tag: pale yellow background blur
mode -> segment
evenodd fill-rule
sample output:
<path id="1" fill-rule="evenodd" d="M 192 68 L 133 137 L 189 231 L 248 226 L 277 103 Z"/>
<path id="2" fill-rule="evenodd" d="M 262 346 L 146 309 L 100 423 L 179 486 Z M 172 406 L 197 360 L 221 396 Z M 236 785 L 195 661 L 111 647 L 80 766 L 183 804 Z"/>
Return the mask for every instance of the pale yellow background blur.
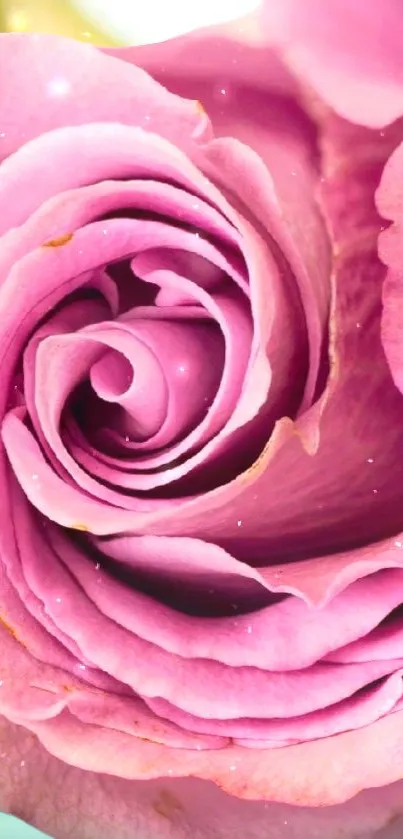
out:
<path id="1" fill-rule="evenodd" d="M 262 0 L 184 0 L 0 0 L 0 31 L 15 32 L 44 32 L 64 35 L 99 45 L 115 45 L 148 43 L 167 39 L 199 27 L 231 21 L 235 37 L 245 40 L 252 35 L 256 25 L 249 16 Z"/>
<path id="2" fill-rule="evenodd" d="M 66 0 L 18 0 L 0 0 L 0 27 L 2 31 L 16 31 L 20 32 L 31 31 L 62 34 L 84 41 L 100 44 L 113 44 L 118 42 L 100 29 L 95 27 L 93 23 L 87 20 Z"/>

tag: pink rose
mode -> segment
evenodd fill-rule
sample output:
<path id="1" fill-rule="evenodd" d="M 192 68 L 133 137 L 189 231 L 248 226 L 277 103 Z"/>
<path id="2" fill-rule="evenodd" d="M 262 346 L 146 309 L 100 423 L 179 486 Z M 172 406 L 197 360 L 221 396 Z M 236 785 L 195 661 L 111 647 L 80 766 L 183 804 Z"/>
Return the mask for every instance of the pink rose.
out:
<path id="1" fill-rule="evenodd" d="M 403 14 L 397 0 L 386 0 L 369 11 L 365 2 L 286 1 L 267 5 L 263 40 L 246 44 L 223 28 L 113 55 L 65 39 L 40 36 L 0 36 L 0 326 L 1 390 L 0 626 L 2 649 L 0 680 L 2 808 L 16 811 L 62 839 L 74 835 L 77 807 L 82 837 L 220 837 L 270 838 L 327 836 L 392 837 L 401 807 L 402 777 L 403 451 L 403 341 L 400 319 L 403 211 L 401 203 L 403 64 L 398 33 Z"/>

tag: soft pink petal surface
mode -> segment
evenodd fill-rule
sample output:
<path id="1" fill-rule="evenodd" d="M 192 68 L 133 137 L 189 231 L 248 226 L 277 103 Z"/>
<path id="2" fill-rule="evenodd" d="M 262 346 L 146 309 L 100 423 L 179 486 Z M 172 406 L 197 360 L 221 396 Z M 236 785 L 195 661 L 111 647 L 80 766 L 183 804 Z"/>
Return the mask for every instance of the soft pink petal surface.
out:
<path id="1" fill-rule="evenodd" d="M 145 782 L 123 780 L 106 774 L 90 773 L 67 766 L 47 752 L 32 734 L 18 726 L 3 721 L 0 730 L 1 761 L 0 768 L 0 808 L 30 822 L 57 839 L 81 838 L 94 839 L 126 839 L 187 839 L 192 836 L 202 839 L 225 839 L 229 836 L 239 839 L 339 839 L 400 839 L 403 823 L 401 783 L 359 794 L 346 804 L 314 809 L 304 806 L 294 807 L 278 803 L 243 801 L 229 796 L 209 782 L 193 779 L 161 778 Z"/>
<path id="2" fill-rule="evenodd" d="M 207 121 L 194 100 L 187 102 L 171 95 L 142 71 L 117 60 L 104 57 L 100 50 L 90 49 L 84 44 L 63 38 L 37 34 L 28 36 L 14 34 L 1 36 L 0 87 L 2 91 L 0 147 L 0 159 L 4 158 L 29 140 L 55 128 L 104 121 L 119 122 L 157 132 L 181 145 L 205 136 Z M 21 109 L 21 98 L 25 105 Z"/>
<path id="3" fill-rule="evenodd" d="M 263 4 L 261 37 L 269 44 L 277 46 L 285 61 L 297 76 L 342 116 L 358 124 L 379 128 L 392 122 L 403 114 L 403 60 L 401 46 L 403 27 L 403 10 L 400 0 L 375 0 L 370 4 L 364 0 L 303 0 L 284 0 L 280 3 L 267 0 Z"/>

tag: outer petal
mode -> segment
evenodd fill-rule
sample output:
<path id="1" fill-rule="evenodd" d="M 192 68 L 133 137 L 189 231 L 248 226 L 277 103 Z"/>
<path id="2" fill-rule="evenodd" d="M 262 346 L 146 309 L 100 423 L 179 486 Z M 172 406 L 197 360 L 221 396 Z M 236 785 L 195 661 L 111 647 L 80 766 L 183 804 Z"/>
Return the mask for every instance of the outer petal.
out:
<path id="1" fill-rule="evenodd" d="M 85 838 L 92 839 L 175 839 L 229 839 L 330 839 L 399 839 L 403 830 L 402 783 L 362 793 L 345 804 L 316 809 L 259 801 L 243 801 L 229 796 L 212 784 L 195 778 L 179 779 L 168 777 L 143 782 L 124 780 L 105 774 L 90 773 L 67 766 L 47 752 L 31 733 L 2 719 L 0 723 L 0 808 L 30 822 L 57 839 Z"/>
<path id="2" fill-rule="evenodd" d="M 187 101 L 171 94 L 140 69 L 106 56 L 91 46 L 57 36 L 2 34 L 0 38 L 0 88 L 2 92 L 0 108 L 0 160 L 12 153 L 27 141 L 55 128 L 102 121 L 118 122 L 150 130 L 168 138 L 182 146 L 192 139 L 203 137 L 209 123 L 195 101 Z"/>
<path id="3" fill-rule="evenodd" d="M 353 122 L 375 128 L 391 123 L 403 114 L 403 55 L 401 45 L 403 22 L 403 7 L 400 0 L 375 0 L 371 4 L 365 0 L 284 0 L 279 2 L 268 0 L 264 3 L 264 37 L 272 44 L 277 44 L 286 62 L 304 82 L 314 89 L 337 113 Z"/>
<path id="4" fill-rule="evenodd" d="M 208 81 L 215 90 L 218 102 L 222 100 L 221 88 L 223 79 L 238 84 L 287 95 L 295 93 L 298 87 L 294 77 L 290 73 L 274 51 L 268 52 L 267 47 L 257 42 L 248 43 L 246 36 L 248 31 L 260 29 L 260 22 L 253 14 L 248 20 L 228 26 L 213 26 L 204 30 L 200 30 L 157 44 L 149 44 L 136 47 L 104 48 L 103 52 L 142 67 L 152 74 L 173 78 L 176 74 L 182 85 L 189 85 L 195 77 Z"/>
<path id="5" fill-rule="evenodd" d="M 218 786 L 234 795 L 255 800 L 265 799 L 307 806 L 326 806 L 343 802 L 362 790 L 391 783 L 401 778 L 403 761 L 403 712 L 400 711 L 359 730 L 280 749 L 255 750 L 234 746 L 215 751 L 206 751 L 172 748 L 140 739 L 134 743 L 131 735 L 87 723 L 85 727 L 68 712 L 50 720 L 23 722 L 25 726 L 38 735 L 40 740 L 51 753 L 68 763 L 70 754 L 74 754 L 74 765 L 92 771 L 109 774 L 128 779 L 151 779 L 165 776 L 182 777 L 195 775 L 215 782 Z"/>

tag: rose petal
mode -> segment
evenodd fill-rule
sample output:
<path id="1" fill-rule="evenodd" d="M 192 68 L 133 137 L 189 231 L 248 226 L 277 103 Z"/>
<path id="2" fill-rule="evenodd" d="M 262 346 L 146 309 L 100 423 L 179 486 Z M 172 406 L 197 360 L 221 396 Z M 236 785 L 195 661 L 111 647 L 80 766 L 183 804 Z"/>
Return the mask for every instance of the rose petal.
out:
<path id="1" fill-rule="evenodd" d="M 132 738 L 126 735 L 87 725 L 85 729 L 67 714 L 54 720 L 38 723 L 29 722 L 28 727 L 36 733 L 48 751 L 67 762 L 73 750 L 75 765 L 91 771 L 116 774 L 121 778 L 151 778 L 164 775 L 176 776 L 195 775 L 216 781 L 222 789 L 242 797 L 255 799 L 262 798 L 308 806 L 326 806 L 344 801 L 363 789 L 392 783 L 400 778 L 402 738 L 400 713 L 391 714 L 365 728 L 278 750 L 246 750 L 235 746 L 213 753 L 170 749 L 141 741 L 133 745 Z"/>
<path id="2" fill-rule="evenodd" d="M 19 543 L 23 566 L 31 587 L 44 602 L 47 612 L 61 630 L 75 640 L 86 659 L 145 697 L 162 697 L 187 712 L 219 719 L 235 719 L 241 716 L 272 717 L 289 717 L 310 712 L 341 700 L 374 681 L 400 668 L 399 659 L 348 665 L 317 664 L 308 669 L 280 673 L 260 671 L 252 666 L 231 668 L 204 658 L 190 660 L 166 651 L 136 634 L 135 627 L 123 610 L 120 619 L 114 608 L 116 587 L 95 563 L 90 575 L 81 566 L 85 561 L 67 541 L 48 531 L 57 553 L 53 559 L 43 535 L 36 527 L 37 523 L 31 509 L 22 502 L 14 519 L 15 529 L 20 532 Z M 48 573 L 45 586 L 41 575 L 42 563 L 45 556 Z M 111 586 L 111 596 L 95 592 L 100 584 L 107 590 Z M 178 633 L 179 617 L 171 613 Z M 138 626 L 143 635 L 145 626 L 141 620 Z M 389 589 L 391 595 L 396 594 L 391 582 Z M 140 609 L 144 596 L 137 598 Z M 103 640 L 102 648 L 98 642 L 101 633 Z M 147 632 L 156 632 L 150 624 Z M 69 573 L 62 566 L 60 560 L 67 566 Z"/>
<path id="3" fill-rule="evenodd" d="M 208 120 L 195 101 L 187 101 L 171 94 L 140 69 L 103 54 L 92 46 L 62 37 L 37 34 L 0 34 L 0 87 L 3 91 L 1 110 L 0 154 L 3 159 L 29 140 L 59 127 L 106 121 L 141 127 L 166 137 L 181 147 L 204 138 L 208 133 Z M 20 108 L 21 96 L 24 102 L 24 108 Z"/>
<path id="4" fill-rule="evenodd" d="M 354 122 L 376 129 L 390 123 L 403 114 L 403 67 L 400 38 L 403 21 L 403 13 L 400 0 L 388 0 L 380 5 L 376 2 L 369 7 L 367 0 L 355 0 L 351 2 L 309 0 L 302 5 L 298 0 L 289 0 L 276 4 L 267 0 L 263 13 L 264 36 L 270 44 L 277 44 L 286 62 L 304 82 L 308 83 L 326 102 L 342 116 Z"/>
<path id="5" fill-rule="evenodd" d="M 397 839 L 403 823 L 401 812 L 402 783 L 398 783 L 382 789 L 368 791 L 341 805 L 316 808 L 285 805 L 260 801 L 242 801 L 226 794 L 215 785 L 194 778 L 180 779 L 168 777 L 145 782 L 120 779 L 111 775 L 84 772 L 69 766 L 49 754 L 31 733 L 2 719 L 0 732 L 1 760 L 0 806 L 3 811 L 15 813 L 53 836 L 69 839 L 79 820 L 80 828 L 101 839 L 133 839 L 133 825 L 142 839 L 188 839 L 189 835 L 198 835 L 202 839 L 222 839 L 239 834 L 244 839 L 267 839 L 269 829 L 273 838 L 280 839 L 287 832 L 290 839 L 317 839 L 317 835 L 332 839 L 389 839 Z M 55 809 L 54 789 L 58 789 L 58 805 Z"/>
<path id="6" fill-rule="evenodd" d="M 67 127 L 48 132 L 26 143 L 3 162 L 0 171 L 0 196 L 2 201 L 9 204 L 8 218 L 2 220 L 1 234 L 7 231 L 12 227 L 22 223 L 47 200 L 64 191 L 108 179 L 142 178 L 147 177 L 164 181 L 172 180 L 196 193 L 205 191 L 208 198 L 214 196 L 220 209 L 229 207 L 218 191 L 208 183 L 180 150 L 161 136 L 149 133 L 143 129 L 112 122 L 105 122 L 79 126 L 74 128 Z M 16 185 L 23 180 L 27 182 L 34 181 L 35 187 L 22 196 L 19 202 L 14 201 Z M 45 163 L 51 156 L 52 162 L 51 170 Z M 98 152 L 94 157 L 93 151 L 95 144 Z M 72 232 L 64 229 L 63 234 Z"/>
<path id="7" fill-rule="evenodd" d="M 399 705 L 403 691 L 402 671 L 397 671 L 377 685 L 357 693 L 347 699 L 326 708 L 307 714 L 284 720 L 280 719 L 265 720 L 255 719 L 243 719 L 227 721 L 200 718 L 183 712 L 161 699 L 152 700 L 147 703 L 158 715 L 175 723 L 188 732 L 199 732 L 224 736 L 227 732 L 235 744 L 249 748 L 259 748 L 263 749 L 281 747 L 291 744 L 332 736 L 339 733 L 368 725 L 386 714 L 395 710 Z"/>

